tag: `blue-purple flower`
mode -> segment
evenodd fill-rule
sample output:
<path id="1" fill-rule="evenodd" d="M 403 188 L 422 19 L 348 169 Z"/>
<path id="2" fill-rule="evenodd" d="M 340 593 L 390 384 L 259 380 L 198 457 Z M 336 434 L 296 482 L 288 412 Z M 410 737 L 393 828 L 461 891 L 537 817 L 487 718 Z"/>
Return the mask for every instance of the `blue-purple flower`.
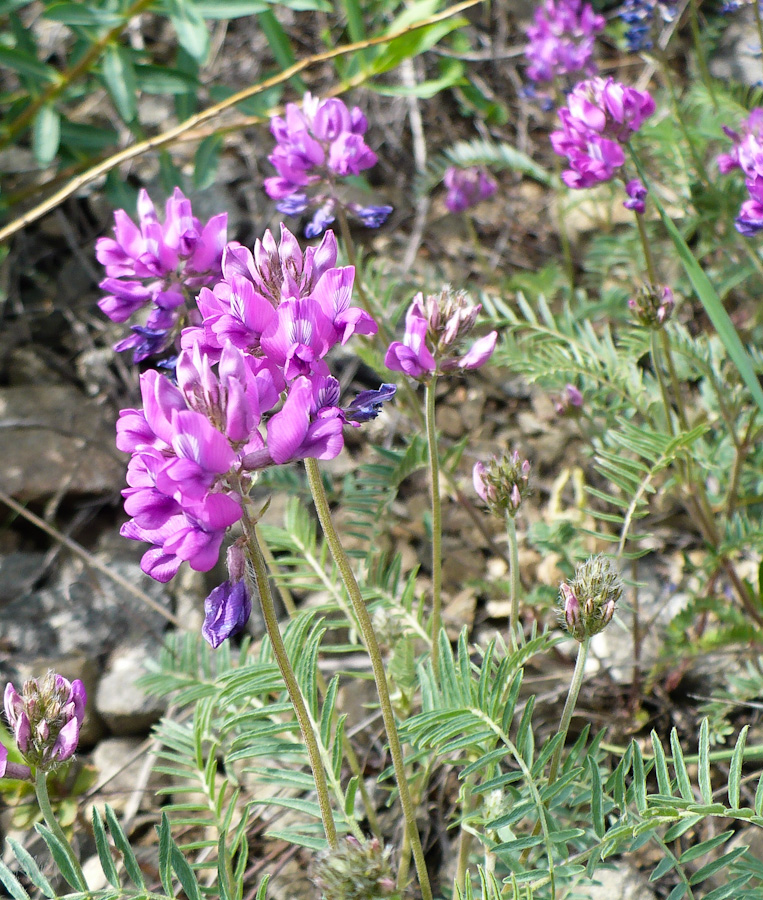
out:
<path id="1" fill-rule="evenodd" d="M 443 178 L 443 182 L 447 190 L 445 204 L 448 210 L 453 213 L 463 212 L 493 195 L 497 189 L 497 185 L 494 179 L 481 167 L 460 168 L 452 165 L 446 171 Z"/>

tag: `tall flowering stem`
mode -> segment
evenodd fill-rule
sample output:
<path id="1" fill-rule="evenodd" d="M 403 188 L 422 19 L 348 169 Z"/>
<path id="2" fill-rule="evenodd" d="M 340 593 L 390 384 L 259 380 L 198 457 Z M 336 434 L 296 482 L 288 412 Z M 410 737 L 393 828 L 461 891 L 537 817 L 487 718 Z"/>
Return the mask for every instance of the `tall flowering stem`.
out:
<path id="1" fill-rule="evenodd" d="M 516 525 L 514 515 L 507 512 L 506 517 L 507 535 L 510 569 L 510 610 L 508 628 L 511 645 L 517 647 L 517 627 L 519 620 L 519 604 L 520 586 L 518 548 Z"/>
<path id="2" fill-rule="evenodd" d="M 440 491 L 439 462 L 435 420 L 435 396 L 437 380 L 436 374 L 426 385 L 426 421 L 432 512 L 432 577 L 433 605 L 430 629 L 432 644 L 432 659 L 435 676 L 439 678 L 439 633 L 441 628 L 442 584 L 442 521 Z"/>
<path id="3" fill-rule="evenodd" d="M 551 761 L 548 778 L 548 783 L 552 785 L 557 775 L 566 738 L 582 684 L 588 653 L 590 638 L 586 637 L 578 646 L 575 668 L 563 711 L 558 731 L 562 738 L 555 751 Z"/>
<path id="4" fill-rule="evenodd" d="M 320 523 L 331 552 L 351 601 L 371 663 L 406 826 L 406 831 L 412 850 L 423 900 L 429 900 L 433 898 L 415 815 L 415 808 L 411 797 L 401 744 L 398 733 L 387 683 L 384 665 L 370 617 L 346 553 L 334 526 L 316 458 L 306 458 L 305 466 L 309 484 Z"/>
<path id="5" fill-rule="evenodd" d="M 244 504 L 241 522 L 247 542 L 248 557 L 254 571 L 257 593 L 259 597 L 266 628 L 273 650 L 299 724 L 301 733 L 307 749 L 319 803 L 324 831 L 330 848 L 335 850 L 339 844 L 331 806 L 327 781 L 318 743 L 313 730 L 306 704 L 286 651 L 279 628 L 265 561 L 256 535 L 255 524 Z"/>
<path id="6" fill-rule="evenodd" d="M 48 828 L 57 839 L 64 850 L 82 890 L 87 890 L 87 883 L 81 865 L 56 817 L 51 804 L 47 787 L 47 770 L 41 766 L 36 769 L 34 781 L 36 797 L 41 812 Z"/>

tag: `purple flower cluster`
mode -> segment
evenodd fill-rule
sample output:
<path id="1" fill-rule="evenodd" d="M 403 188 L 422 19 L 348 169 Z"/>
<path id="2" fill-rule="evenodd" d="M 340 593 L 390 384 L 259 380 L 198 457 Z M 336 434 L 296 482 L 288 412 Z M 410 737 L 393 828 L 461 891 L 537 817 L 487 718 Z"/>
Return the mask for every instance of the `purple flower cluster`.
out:
<path id="1" fill-rule="evenodd" d="M 277 142 L 269 160 L 278 172 L 277 176 L 266 178 L 264 184 L 267 195 L 278 201 L 277 210 L 286 215 L 300 215 L 311 207 L 315 212 L 304 234 L 309 238 L 319 236 L 335 219 L 338 206 L 367 227 L 375 228 L 384 223 L 393 209 L 388 206 L 366 206 L 343 202 L 337 191 L 337 179 L 358 175 L 376 164 L 378 156 L 365 144 L 364 136 L 368 126 L 366 117 L 357 106 L 350 110 L 338 97 L 323 100 L 306 93 L 301 108 L 293 103 L 287 104 L 284 117 L 274 117 L 271 121 L 271 131 Z"/>
<path id="2" fill-rule="evenodd" d="M 414 379 L 428 381 L 434 374 L 460 369 L 474 369 L 483 365 L 491 356 L 496 344 L 497 332 L 493 331 L 476 341 L 465 355 L 457 356 L 458 346 L 474 326 L 481 308 L 481 304 L 473 305 L 464 291 L 454 292 L 447 286 L 438 294 L 424 297 L 422 293 L 416 294 L 407 312 L 404 338 L 402 342 L 396 341 L 389 346 L 385 358 L 385 364 L 390 370 L 402 372 Z"/>
<path id="3" fill-rule="evenodd" d="M 125 322 L 144 307 L 150 305 L 151 309 L 143 324 L 132 325 L 130 336 L 114 345 L 116 352 L 132 348 L 134 363 L 170 349 L 187 319 L 192 298 L 201 286 L 216 282 L 221 276 L 221 257 L 226 242 L 227 214 L 215 215 L 204 226 L 193 214 L 190 201 L 176 188 L 166 204 L 164 224 L 160 223 L 154 206 L 145 190 L 140 191 L 138 202 L 139 225 L 135 224 L 124 210 L 115 211 L 114 238 L 100 238 L 96 243 L 96 258 L 105 266 L 107 277 L 99 286 L 109 293 L 97 303 L 103 313 L 115 322 Z"/>
<path id="4" fill-rule="evenodd" d="M 43 678 L 26 680 L 20 694 L 10 682 L 6 687 L 4 695 L 5 714 L 14 735 L 15 742 L 26 763 L 36 768 L 51 769 L 72 756 L 78 746 L 80 730 L 84 719 L 86 693 L 83 683 L 79 680 L 69 681 L 60 675 L 50 672 Z M 0 776 L 24 777 L 17 765 L 12 772 L 7 771 L 7 753 L 0 761 L 2 769 Z"/>
<path id="5" fill-rule="evenodd" d="M 320 245 L 303 251 L 294 237 L 283 225 L 279 244 L 269 231 L 252 251 L 233 242 L 223 252 L 221 280 L 211 288 L 203 287 L 198 298 L 200 325 L 185 329 L 176 366 L 177 385 L 152 369 L 139 379 L 144 408 L 123 410 L 117 425 L 117 447 L 132 454 L 128 468 L 125 510 L 132 518 L 121 528 L 123 536 L 153 545 L 142 557 L 142 570 L 160 582 L 170 581 L 185 560 L 197 571 L 208 571 L 216 564 L 226 529 L 238 520 L 255 474 L 263 468 L 305 458 L 332 459 L 343 449 L 343 427 L 371 419 L 395 390 L 390 386 L 363 393 L 347 410 L 339 407 L 340 384 L 330 373 L 324 358 L 332 347 L 356 334 L 374 334 L 378 326 L 366 312 L 350 304 L 355 269 L 336 267 L 337 247 L 333 233 L 328 231 Z M 243 583 L 243 567 L 229 563 L 230 579 L 208 597 L 205 636 L 214 646 L 240 626 L 249 598 Z"/>
<path id="6" fill-rule="evenodd" d="M 734 224 L 741 234 L 749 236 L 763 230 L 763 108 L 756 108 L 751 111 L 747 119 L 742 122 L 738 132 L 724 126 L 723 130 L 732 140 L 734 144 L 731 152 L 720 155 L 717 160 L 720 172 L 724 174 L 736 168 L 741 168 L 746 177 L 746 186 L 750 196 L 742 205 Z"/>
<path id="7" fill-rule="evenodd" d="M 497 185 L 494 179 L 481 167 L 460 168 L 452 165 L 444 173 L 443 182 L 447 190 L 445 204 L 448 210 L 453 213 L 461 213 L 493 195 L 497 189 Z"/>
<path id="8" fill-rule="evenodd" d="M 660 23 L 669 23 L 674 20 L 677 10 L 677 3 L 670 0 L 626 0 L 619 11 L 619 16 L 628 26 L 625 32 L 625 39 L 629 51 L 634 52 L 651 49 L 654 43 Z"/>
<path id="9" fill-rule="evenodd" d="M 528 77 L 535 82 L 552 82 L 559 78 L 570 76 L 575 78 L 596 73 L 597 67 L 593 59 L 595 36 L 604 29 L 605 21 L 603 17 L 595 13 L 591 4 L 580 0 L 545 0 L 535 11 L 534 22 L 527 30 L 528 43 L 525 48 L 525 55 L 530 64 L 527 70 Z"/>
<path id="10" fill-rule="evenodd" d="M 558 111 L 562 128 L 549 135 L 556 154 L 568 157 L 570 168 L 562 172 L 562 179 L 567 186 L 575 189 L 586 188 L 611 179 L 616 171 L 625 161 L 623 145 L 641 126 L 645 119 L 654 114 L 655 104 L 650 94 L 618 83 L 611 78 L 603 79 L 597 77 L 580 83 L 569 93 L 567 107 Z"/>

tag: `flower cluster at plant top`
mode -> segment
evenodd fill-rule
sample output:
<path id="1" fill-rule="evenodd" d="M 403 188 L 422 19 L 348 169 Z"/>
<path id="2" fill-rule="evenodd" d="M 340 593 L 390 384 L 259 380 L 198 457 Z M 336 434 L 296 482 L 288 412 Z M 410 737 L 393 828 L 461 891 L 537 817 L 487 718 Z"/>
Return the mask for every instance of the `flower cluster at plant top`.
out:
<path id="1" fill-rule="evenodd" d="M 73 755 L 77 747 L 85 710 L 86 692 L 82 681 L 77 679 L 71 682 L 62 676 L 49 671 L 43 678 L 26 680 L 19 694 L 11 683 L 6 686 L 4 697 L 5 715 L 12 730 L 17 747 L 27 766 L 21 766 L 7 762 L 7 750 L 0 744 L 0 777 L 29 777 L 31 767 L 47 770 L 53 769 Z"/>
<path id="2" fill-rule="evenodd" d="M 598 70 L 593 58 L 595 36 L 605 28 L 605 18 L 594 12 L 592 5 L 582 0 L 546 0 L 535 10 L 534 23 L 526 29 L 528 42 L 525 48 L 525 55 L 529 63 L 527 75 L 532 81 L 547 83 L 570 76 L 576 79 L 586 75 L 594 75 Z"/>
<path id="3" fill-rule="evenodd" d="M 339 406 L 340 387 L 324 360 L 331 347 L 355 334 L 374 334 L 378 328 L 369 314 L 351 305 L 354 268 L 336 266 L 337 246 L 333 232 L 328 232 L 319 246 L 302 250 L 293 235 L 282 225 L 280 244 L 268 230 L 253 252 L 233 241 L 223 251 L 222 278 L 212 289 L 204 287 L 197 298 L 201 324 L 184 330 L 176 366 L 177 385 L 153 369 L 140 376 L 143 410 L 122 410 L 117 426 L 117 447 L 132 454 L 128 468 L 125 510 L 132 517 L 120 530 L 124 537 L 153 544 L 142 558 L 142 570 L 160 582 L 170 581 L 184 560 L 201 572 L 215 566 L 226 529 L 242 517 L 242 505 L 257 471 L 308 457 L 332 460 L 343 448 L 343 428 L 372 418 L 395 388 L 384 384 L 380 391 L 366 391 L 345 410 Z M 208 599 L 205 636 L 214 644 L 242 625 L 241 609 L 247 602 L 240 561 L 232 566 L 229 559 L 230 580 Z"/>
<path id="4" fill-rule="evenodd" d="M 531 468 L 529 461 L 521 458 L 516 450 L 512 453 L 505 453 L 499 458 L 493 457 L 486 466 L 482 461 L 476 462 L 473 468 L 473 484 L 476 492 L 492 513 L 499 517 L 507 515 L 515 516 L 524 498 L 529 493 L 529 480 Z"/>
<path id="5" fill-rule="evenodd" d="M 109 293 L 97 303 L 102 312 L 115 322 L 125 322 L 149 303 L 151 309 L 144 323 L 131 326 L 131 335 L 114 345 L 116 352 L 132 348 L 134 363 L 171 349 L 183 326 L 198 315 L 192 307 L 193 297 L 201 287 L 216 282 L 221 276 L 221 258 L 226 241 L 227 217 L 225 213 L 214 216 L 203 226 L 193 214 L 190 201 L 176 188 L 166 204 L 164 224 L 160 223 L 153 203 L 144 189 L 140 191 L 138 199 L 139 226 L 135 224 L 124 210 L 115 211 L 114 238 L 100 238 L 96 243 L 96 257 L 106 270 L 107 277 L 99 286 Z"/>
<path id="6" fill-rule="evenodd" d="M 618 13 L 620 17 L 628 26 L 625 32 L 625 38 L 628 50 L 634 52 L 651 49 L 659 34 L 660 25 L 673 22 L 677 12 L 677 3 L 666 0 L 626 0 Z"/>
<path id="7" fill-rule="evenodd" d="M 604 629 L 612 619 L 623 592 L 622 580 L 609 559 L 600 554 L 580 564 L 571 583 L 561 583 L 558 605 L 558 612 L 560 623 L 570 635 L 580 642 L 595 635 Z"/>
<path id="8" fill-rule="evenodd" d="M 390 206 L 363 206 L 357 203 L 344 201 L 339 194 L 337 179 L 358 175 L 376 164 L 377 156 L 366 144 L 363 136 L 368 128 L 367 118 L 357 106 L 349 110 L 339 98 L 319 99 L 306 92 L 301 109 L 294 103 L 287 104 L 284 117 L 275 116 L 271 121 L 271 131 L 276 140 L 276 146 L 268 158 L 279 174 L 265 179 L 264 185 L 267 195 L 278 201 L 276 205 L 280 213 L 292 216 L 299 215 L 310 209 L 314 210 L 312 219 L 305 229 L 305 237 L 318 237 L 335 219 L 339 208 L 368 227 L 375 228 L 383 224 L 392 211 Z"/>
<path id="9" fill-rule="evenodd" d="M 447 190 L 445 204 L 448 210 L 453 213 L 463 212 L 480 202 L 492 196 L 497 190 L 497 182 L 481 167 L 460 168 L 452 165 L 444 173 L 443 182 Z"/>
<path id="10" fill-rule="evenodd" d="M 473 328 L 481 308 L 480 304 L 472 304 L 466 292 L 453 290 L 447 285 L 439 294 L 424 296 L 421 292 L 415 296 L 407 312 L 404 338 L 403 342 L 395 341 L 388 348 L 384 363 L 390 370 L 402 372 L 414 379 L 428 381 L 436 374 L 457 369 L 474 369 L 483 365 L 492 355 L 497 339 L 497 332 L 493 331 L 476 341 L 464 356 L 458 356 L 459 345 Z"/>
<path id="11" fill-rule="evenodd" d="M 562 179 L 567 186 L 574 189 L 588 188 L 598 183 L 610 180 L 625 161 L 623 145 L 655 111 L 655 103 L 650 94 L 624 85 L 611 78 L 603 79 L 599 77 L 578 83 L 568 96 L 567 107 L 557 111 L 563 129 L 551 133 L 550 138 L 554 150 L 558 155 L 567 157 L 570 167 L 562 173 Z"/>
<path id="12" fill-rule="evenodd" d="M 750 236 L 763 229 L 763 108 L 757 108 L 752 110 L 747 118 L 741 124 L 738 132 L 724 125 L 723 130 L 734 143 L 731 152 L 720 155 L 717 160 L 720 172 L 724 174 L 736 168 L 741 168 L 746 177 L 745 183 L 750 196 L 742 205 L 734 224 L 741 234 Z"/>

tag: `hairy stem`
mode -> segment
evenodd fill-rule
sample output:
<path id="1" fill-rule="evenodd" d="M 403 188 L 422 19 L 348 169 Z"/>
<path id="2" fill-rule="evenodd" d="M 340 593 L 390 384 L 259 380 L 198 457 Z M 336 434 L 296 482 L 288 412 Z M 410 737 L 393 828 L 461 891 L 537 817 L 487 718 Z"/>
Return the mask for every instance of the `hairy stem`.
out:
<path id="1" fill-rule="evenodd" d="M 439 677 L 439 634 L 441 627 L 442 552 L 442 522 L 440 492 L 439 461 L 435 421 L 435 396 L 437 377 L 435 374 L 426 385 L 426 423 L 432 511 L 432 578 L 433 604 L 430 627 L 430 632 L 432 643 L 432 660 L 435 677 Z"/>
<path id="2" fill-rule="evenodd" d="M 304 462 L 318 517 L 325 537 L 355 611 L 362 637 L 370 659 L 394 770 L 406 827 L 418 876 L 420 889 L 423 900 L 432 900 L 432 893 L 417 825 L 402 750 L 390 697 L 382 658 L 370 617 L 345 551 L 336 532 L 316 459 L 308 458 Z"/>
<path id="3" fill-rule="evenodd" d="M 319 804 L 324 831 L 330 848 L 335 850 L 338 846 L 338 839 L 330 801 L 328 786 L 317 739 L 313 730 L 306 704 L 286 651 L 278 624 L 266 566 L 253 521 L 244 503 L 243 508 L 242 523 L 247 542 L 248 556 L 254 571 L 256 586 L 269 639 L 299 724 L 300 730 L 307 750 Z"/>
<path id="4" fill-rule="evenodd" d="M 509 550 L 510 584 L 510 609 L 508 626 L 510 643 L 513 648 L 517 648 L 517 632 L 519 620 L 519 603 L 520 585 L 518 547 L 515 518 L 508 511 L 506 517 L 508 546 Z"/>
<path id="5" fill-rule="evenodd" d="M 556 749 L 551 762 L 547 783 L 552 784 L 557 776 L 568 730 L 582 684 L 590 640 L 587 636 L 579 645 L 575 668 L 560 722 L 558 733 L 562 735 L 562 739 Z"/>
<path id="6" fill-rule="evenodd" d="M 35 773 L 35 791 L 39 807 L 47 826 L 60 843 L 83 889 L 87 890 L 87 883 L 81 865 L 56 817 L 51 804 L 47 787 L 47 774 L 42 768 L 38 767 Z"/>

